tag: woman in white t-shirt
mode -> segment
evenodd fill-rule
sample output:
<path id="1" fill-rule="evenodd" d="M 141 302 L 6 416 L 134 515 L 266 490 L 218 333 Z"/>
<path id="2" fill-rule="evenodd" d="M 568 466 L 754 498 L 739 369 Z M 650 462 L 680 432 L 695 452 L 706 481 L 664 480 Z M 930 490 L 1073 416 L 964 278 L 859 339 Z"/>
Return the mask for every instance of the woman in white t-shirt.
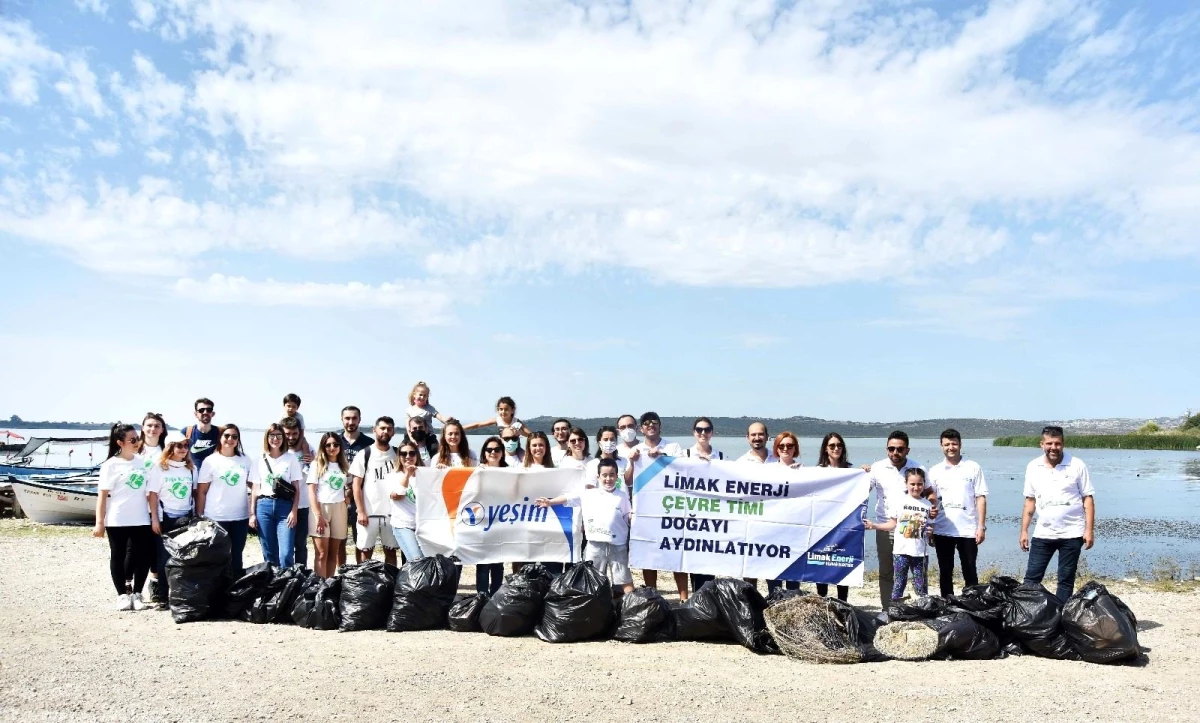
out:
<path id="1" fill-rule="evenodd" d="M 299 512 L 300 489 L 303 479 L 300 463 L 295 454 L 288 451 L 282 426 L 272 422 L 264 433 L 263 452 L 257 457 L 252 475 L 253 483 L 250 506 L 249 526 L 257 530 L 264 561 L 276 567 L 288 568 L 294 564 L 295 529 Z"/>
<path id="2" fill-rule="evenodd" d="M 463 425 L 456 418 L 449 418 L 445 422 L 441 432 L 438 455 L 436 463 L 437 468 L 456 467 L 473 467 L 478 465 L 478 458 L 470 449 Z"/>
<path id="3" fill-rule="evenodd" d="M 792 431 L 783 431 L 773 440 L 772 454 L 776 459 L 775 463 L 794 469 L 802 466 L 799 460 L 800 446 L 797 436 Z M 767 582 L 768 593 L 784 586 L 789 590 L 800 590 L 800 582 L 792 580 L 784 581 L 769 578 Z"/>
<path id="4" fill-rule="evenodd" d="M 159 594 L 163 602 L 169 599 L 166 571 L 167 554 L 162 537 L 177 528 L 181 520 L 191 514 L 193 506 L 193 493 L 197 473 L 189 453 L 189 441 L 181 437 L 167 442 L 164 450 L 150 467 L 147 484 L 149 505 L 153 515 L 152 522 L 157 554 L 156 567 L 160 584 Z"/>
<path id="5" fill-rule="evenodd" d="M 571 429 L 567 441 L 568 453 L 557 466 L 564 469 L 585 469 L 588 460 L 589 450 L 589 441 L 586 432 L 577 426 Z"/>
<path id="6" fill-rule="evenodd" d="M 145 415 L 141 425 L 141 439 L 137 453 L 143 462 L 144 473 L 149 481 L 152 468 L 156 466 L 163 451 L 162 447 L 166 432 L 167 426 L 163 417 L 159 413 L 150 412 Z M 157 564 L 152 564 L 149 579 L 149 585 L 151 602 L 166 604 L 166 596 L 159 582 L 158 568 Z M 161 539 L 156 531 L 156 546 L 162 546 Z M 165 578 L 161 579 L 165 586 Z"/>
<path id="7" fill-rule="evenodd" d="M 315 553 L 314 572 L 321 577 L 330 579 L 345 561 L 345 547 L 342 543 L 348 536 L 347 488 L 349 465 L 340 436 L 334 432 L 326 432 L 321 439 L 305 485 L 309 501 L 309 529 Z"/>
<path id="8" fill-rule="evenodd" d="M 154 544 L 147 495 L 147 481 L 141 458 L 136 453 L 140 443 L 137 431 L 131 424 L 117 423 L 110 430 L 107 459 L 100 465 L 94 537 L 108 537 L 110 552 L 110 574 L 118 595 L 117 610 L 141 610 L 145 608 L 140 591 L 146 580 L 153 560 Z M 133 579 L 133 589 L 127 589 L 127 582 Z"/>
<path id="9" fill-rule="evenodd" d="M 416 537 L 416 498 L 412 483 L 416 470 L 422 465 L 419 448 L 413 443 L 406 441 L 397 448 L 398 468 L 386 477 L 391 505 L 390 523 L 405 562 L 409 562 L 421 559 L 425 556 Z"/>
<path id="10" fill-rule="evenodd" d="M 220 525 L 229 534 L 231 546 L 231 571 L 239 578 L 243 571 L 243 553 L 249 527 L 250 508 L 249 503 L 249 487 L 254 465 L 244 454 L 240 441 L 240 430 L 236 424 L 225 424 L 219 431 L 217 452 L 207 456 L 201 466 L 196 492 L 195 509 L 198 516 L 207 517 Z"/>
<path id="11" fill-rule="evenodd" d="M 599 462 L 603 459 L 614 459 L 618 468 L 618 480 L 615 487 L 620 490 L 625 490 L 630 481 L 628 474 L 632 472 L 632 467 L 627 460 L 617 454 L 618 444 L 618 433 L 615 426 L 605 425 L 600 428 L 596 435 L 597 451 L 594 458 L 588 461 L 585 466 L 585 488 L 592 488 L 598 486 L 599 470 Z"/>
<path id="12" fill-rule="evenodd" d="M 535 431 L 529 439 L 523 463 L 523 467 L 527 469 L 550 469 L 554 467 L 553 457 L 548 437 L 544 432 Z"/>
<path id="13" fill-rule="evenodd" d="M 503 582 L 504 568 L 502 563 L 476 565 L 476 588 L 478 593 L 486 593 L 490 596 L 495 594 Z M 490 436 L 484 442 L 481 448 L 481 467 L 493 467 L 508 468 L 505 458 L 503 441 L 497 436 Z"/>

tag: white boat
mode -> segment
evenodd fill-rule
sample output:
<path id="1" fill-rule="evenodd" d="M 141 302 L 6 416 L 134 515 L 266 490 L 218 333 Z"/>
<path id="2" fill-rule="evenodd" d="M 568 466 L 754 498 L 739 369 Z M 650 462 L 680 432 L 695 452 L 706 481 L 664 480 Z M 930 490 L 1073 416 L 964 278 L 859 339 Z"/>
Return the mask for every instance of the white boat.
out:
<path id="1" fill-rule="evenodd" d="M 33 521 L 46 524 L 83 523 L 94 524 L 96 504 L 98 494 L 94 477 L 89 483 L 82 480 L 72 483 L 64 484 L 57 481 L 39 481 L 13 478 L 10 481 L 17 500 L 24 514 Z"/>

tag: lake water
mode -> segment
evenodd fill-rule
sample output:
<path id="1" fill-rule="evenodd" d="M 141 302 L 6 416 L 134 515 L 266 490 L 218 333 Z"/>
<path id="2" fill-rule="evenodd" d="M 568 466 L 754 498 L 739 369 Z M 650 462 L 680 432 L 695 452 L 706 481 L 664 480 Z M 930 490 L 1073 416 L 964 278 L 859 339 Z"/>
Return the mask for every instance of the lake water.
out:
<path id="1" fill-rule="evenodd" d="M 1096 492 L 1097 523 L 1095 548 L 1084 553 L 1087 566 L 1095 572 L 1116 577 L 1147 574 L 1150 568 L 1166 559 L 1173 560 L 1188 577 L 1200 574 L 1200 452 L 1121 450 L 1081 450 L 1078 456 L 1088 465 Z M 988 536 L 979 553 L 979 569 L 999 564 L 1010 575 L 1024 569 L 1025 555 L 1018 547 L 1024 468 L 1040 451 L 1032 448 L 993 447 L 990 440 L 964 440 L 964 455 L 982 465 L 989 485 Z M 853 464 L 870 463 L 885 457 L 885 439 L 850 438 L 846 440 Z M 913 439 L 910 456 L 927 466 L 942 459 L 938 439 Z M 737 457 L 747 449 L 744 437 L 718 437 L 712 444 L 728 457 Z M 104 458 L 104 444 L 78 446 L 70 460 L 77 465 L 86 465 L 89 450 L 97 462 Z M 802 460 L 807 466 L 815 464 L 820 438 L 801 438 Z M 61 430 L 28 430 L 24 436 L 94 436 L 99 433 Z M 66 464 L 68 457 L 63 451 L 35 457 L 38 465 Z M 868 562 L 874 567 L 874 535 L 868 534 Z M 472 449 L 478 451 L 484 437 L 469 436 Z M 262 430 L 246 430 L 247 440 L 256 439 Z M 321 433 L 311 431 L 307 436 L 315 445 Z M 681 444 L 692 440 L 677 439 Z"/>

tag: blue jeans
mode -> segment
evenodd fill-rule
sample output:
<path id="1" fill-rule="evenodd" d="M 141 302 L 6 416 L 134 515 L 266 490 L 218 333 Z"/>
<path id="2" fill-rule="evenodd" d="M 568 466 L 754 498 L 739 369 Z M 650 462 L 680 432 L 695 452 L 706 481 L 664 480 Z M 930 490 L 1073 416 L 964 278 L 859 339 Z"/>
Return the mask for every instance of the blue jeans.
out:
<path id="1" fill-rule="evenodd" d="M 309 508 L 300 508 L 298 510 L 296 526 L 293 528 L 294 538 L 294 557 L 295 563 L 307 568 L 308 562 Z"/>
<path id="2" fill-rule="evenodd" d="M 504 571 L 504 567 L 502 563 L 476 565 L 476 586 L 477 592 L 486 593 L 490 596 L 494 595 L 503 583 Z"/>
<path id="3" fill-rule="evenodd" d="M 229 536 L 231 544 L 231 554 L 230 569 L 235 577 L 240 577 L 243 573 L 243 553 L 249 530 L 248 519 L 228 521 L 214 521 L 226 531 Z"/>
<path id="4" fill-rule="evenodd" d="M 406 528 L 393 527 L 393 532 L 404 558 L 405 563 L 421 559 L 426 556 L 422 551 L 416 536 L 415 530 Z"/>
<path id="5" fill-rule="evenodd" d="M 1058 552 L 1058 567 L 1056 597 L 1064 604 L 1073 592 L 1078 561 L 1083 547 L 1083 538 L 1052 539 L 1033 537 L 1030 541 L 1030 547 L 1026 573 L 1024 581 L 1027 584 L 1040 584 L 1053 554 Z"/>
<path id="6" fill-rule="evenodd" d="M 287 518 L 292 508 L 292 503 L 268 497 L 261 497 L 257 499 L 256 516 L 260 543 L 264 560 L 273 566 L 285 568 L 291 567 L 294 562 L 294 529 L 287 525 Z"/>

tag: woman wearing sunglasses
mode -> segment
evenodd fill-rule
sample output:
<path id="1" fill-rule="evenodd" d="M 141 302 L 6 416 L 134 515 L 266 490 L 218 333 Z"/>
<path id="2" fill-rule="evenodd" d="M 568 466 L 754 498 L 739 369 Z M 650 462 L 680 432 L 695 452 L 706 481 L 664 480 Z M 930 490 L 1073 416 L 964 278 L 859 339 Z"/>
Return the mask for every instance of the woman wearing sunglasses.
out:
<path id="1" fill-rule="evenodd" d="M 345 561 L 345 547 L 343 543 L 348 537 L 348 515 L 346 494 L 349 466 L 341 438 L 336 432 L 326 432 L 321 438 L 306 484 L 309 501 L 309 527 L 314 548 L 314 572 L 321 577 L 330 579 Z"/>
<path id="2" fill-rule="evenodd" d="M 570 432 L 567 441 L 568 454 L 559 463 L 558 467 L 568 469 L 585 469 L 587 464 L 589 451 L 589 441 L 586 433 L 582 428 L 574 427 Z"/>
<path id="3" fill-rule="evenodd" d="M 243 554 L 249 527 L 250 510 L 248 493 L 253 464 L 244 454 L 240 441 L 240 429 L 234 424 L 227 424 L 220 428 L 218 451 L 206 457 L 201 467 L 196 493 L 196 515 L 208 517 L 225 529 L 231 540 L 231 557 L 230 568 L 236 578 L 243 574 Z"/>
<path id="4" fill-rule="evenodd" d="M 168 558 L 162 536 L 178 528 L 180 520 L 188 516 L 192 511 L 194 490 L 197 473 L 189 453 L 189 443 L 184 437 L 167 442 L 165 449 L 152 467 L 148 476 L 148 491 L 157 551 L 156 567 L 160 584 L 158 592 L 164 604 L 169 598 L 168 581 L 166 574 L 166 563 Z"/>
<path id="5" fill-rule="evenodd" d="M 706 460 L 724 460 L 723 453 L 713 448 L 711 442 L 715 429 L 714 425 L 708 417 L 698 417 L 693 424 L 693 435 L 696 441 L 694 445 L 684 450 L 686 456 L 695 457 Z"/>
<path id="6" fill-rule="evenodd" d="M 773 442 L 772 451 L 777 463 L 793 469 L 801 467 L 799 459 L 800 449 L 799 441 L 796 435 L 788 430 L 777 435 Z M 784 581 L 769 579 L 767 583 L 768 593 L 783 586 L 788 590 L 797 590 L 801 587 L 799 581 Z"/>
<path id="7" fill-rule="evenodd" d="M 118 595 L 117 610 L 142 610 L 145 606 L 142 600 L 141 589 L 147 578 L 154 552 L 154 543 L 148 504 L 146 479 L 141 458 L 136 455 L 140 442 L 137 430 L 133 425 L 117 423 L 110 430 L 107 459 L 100 465 L 94 537 L 107 537 L 110 549 L 110 574 Z M 127 587 L 130 578 L 134 581 L 132 588 Z"/>
<path id="8" fill-rule="evenodd" d="M 495 594 L 503 582 L 504 568 L 502 563 L 476 565 L 476 588 L 478 593 L 486 593 L 490 596 Z M 503 441 L 497 436 L 491 436 L 486 439 L 481 448 L 482 454 L 481 467 L 504 468 L 508 467 L 505 457 L 505 450 Z"/>
<path id="9" fill-rule="evenodd" d="M 819 453 L 817 467 L 849 468 L 851 464 L 848 458 L 848 453 L 844 440 L 841 435 L 835 432 L 830 432 L 823 438 Z M 849 590 L 848 586 L 836 585 L 837 598 L 842 601 L 847 601 Z M 828 584 L 816 584 L 817 594 L 825 598 L 828 594 Z"/>
<path id="10" fill-rule="evenodd" d="M 141 427 L 141 438 L 137 453 L 141 459 L 145 477 L 149 480 L 152 474 L 152 469 L 157 466 L 163 452 L 163 443 L 167 427 L 165 420 L 159 413 L 149 412 L 144 415 Z M 148 586 L 152 602 L 163 604 L 167 601 L 165 593 L 165 578 L 161 578 L 161 585 L 156 561 L 151 568 Z M 156 544 L 161 544 L 161 539 L 156 531 Z"/>
<path id="11" fill-rule="evenodd" d="M 304 478 L 298 458 L 287 449 L 283 428 L 277 423 L 272 423 L 264 433 L 263 452 L 255 462 L 250 509 L 249 527 L 257 530 L 264 561 L 276 567 L 288 568 L 294 564 L 295 530 L 298 514 L 299 496 L 297 492 Z"/>
<path id="12" fill-rule="evenodd" d="M 404 562 L 410 562 L 421 559 L 425 556 L 416 537 L 416 517 L 415 492 L 412 486 L 412 481 L 418 467 L 423 465 L 419 449 L 413 442 L 405 441 L 397 448 L 398 460 L 398 469 L 388 474 L 389 495 L 392 502 L 391 508 L 390 521 L 397 542 L 403 555 Z"/>

